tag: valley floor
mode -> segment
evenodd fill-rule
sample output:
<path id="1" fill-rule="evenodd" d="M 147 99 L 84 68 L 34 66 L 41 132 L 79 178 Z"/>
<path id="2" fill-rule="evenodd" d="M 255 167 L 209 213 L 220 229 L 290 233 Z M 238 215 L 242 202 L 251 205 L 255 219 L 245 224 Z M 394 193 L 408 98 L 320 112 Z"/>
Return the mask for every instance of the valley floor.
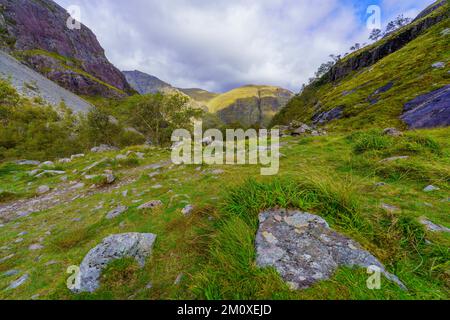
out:
<path id="1" fill-rule="evenodd" d="M 406 133 L 403 137 L 388 137 L 374 131 L 345 135 L 341 134 L 322 137 L 288 137 L 282 139 L 280 174 L 274 177 L 261 177 L 259 166 L 219 166 L 171 165 L 169 150 L 146 147 L 134 147 L 118 152 L 94 153 L 48 169 L 66 172 L 60 175 L 35 177 L 28 173 L 37 167 L 8 162 L 0 165 L 0 299 L 450 299 L 449 233 L 429 231 L 420 221 L 427 220 L 444 227 L 450 227 L 450 128 Z M 291 290 L 273 269 L 259 269 L 255 263 L 255 238 L 257 227 L 255 220 L 261 210 L 274 207 L 297 208 L 324 217 L 333 228 L 357 241 L 375 256 L 407 286 L 407 292 L 384 278 L 380 290 L 369 290 L 366 284 L 367 270 L 342 268 L 329 280 L 320 282 L 306 290 Z M 154 250 L 143 269 L 132 260 L 118 260 L 108 266 L 101 279 L 101 288 L 94 294 L 75 294 L 67 289 L 68 267 L 79 265 L 87 253 L 109 235 L 129 232 L 155 233 L 157 238 Z M 80 174 L 101 174 L 106 169 L 112 170 L 117 179 L 113 184 L 99 183 L 95 187 Z M 164 206 L 153 210 L 137 210 L 139 206 L 151 200 L 161 200 Z M 127 210 L 115 219 L 107 220 L 105 215 L 119 206 L 126 206 Z M 144 159 L 115 157 L 128 151 L 143 152 Z M 36 195 L 36 188 L 46 184 L 51 190 L 43 195 Z M 195 206 L 193 212 L 186 217 L 181 211 L 188 204 Z M 25 280 L 16 288 L 9 287 L 17 279 Z M 423 190 L 431 184 L 437 189 L 428 193 Z M 405 158 L 382 161 L 399 155 Z M 91 169 L 83 170 L 96 162 L 100 163 Z"/>

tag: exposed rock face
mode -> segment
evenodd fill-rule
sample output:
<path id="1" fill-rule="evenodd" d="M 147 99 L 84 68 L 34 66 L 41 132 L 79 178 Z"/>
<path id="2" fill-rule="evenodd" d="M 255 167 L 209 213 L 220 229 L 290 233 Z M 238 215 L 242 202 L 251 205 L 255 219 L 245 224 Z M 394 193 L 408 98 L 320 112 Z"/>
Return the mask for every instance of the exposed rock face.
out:
<path id="1" fill-rule="evenodd" d="M 326 77 L 332 81 L 336 81 L 345 77 L 353 71 L 356 71 L 374 64 L 385 57 L 397 51 L 416 38 L 421 35 L 424 31 L 443 20 L 448 18 L 448 13 L 427 17 L 413 25 L 407 27 L 387 41 L 380 44 L 380 45 L 369 50 L 366 50 L 356 55 L 336 64 L 329 72 Z M 429 9 L 425 11 L 419 16 L 425 17 L 433 11 L 444 5 L 446 1 L 442 1 L 441 5 Z"/>
<path id="2" fill-rule="evenodd" d="M 333 120 L 341 118 L 343 115 L 344 107 L 338 107 L 326 112 L 320 112 L 320 111 L 314 115 L 312 119 L 314 124 L 324 124 L 329 122 Z"/>
<path id="3" fill-rule="evenodd" d="M 275 267 L 285 281 L 294 289 L 308 288 L 316 282 L 330 278 L 337 269 L 342 266 L 367 268 L 376 267 L 390 280 L 396 283 L 404 289 L 404 286 L 397 277 L 387 272 L 384 267 L 373 255 L 362 249 L 358 243 L 332 230 L 323 218 L 299 211 L 282 210 L 271 210 L 261 213 L 259 217 L 260 225 L 256 238 L 257 264 L 261 267 Z"/>
<path id="4" fill-rule="evenodd" d="M 11 56 L 1 51 L 0 52 L 0 77 L 4 79 L 11 79 L 11 85 L 22 95 L 31 98 L 39 97 L 49 104 L 56 106 L 60 105 L 62 101 L 71 109 L 77 112 L 87 112 L 91 106 L 90 104 L 76 95 L 48 79 L 32 69 L 21 63 Z"/>
<path id="5" fill-rule="evenodd" d="M 406 103 L 404 107 L 404 113 L 400 118 L 412 129 L 450 126 L 450 85 L 447 86 L 432 92 L 420 96 Z"/>
<path id="6" fill-rule="evenodd" d="M 442 0 L 428 7 L 424 10 L 416 17 L 414 21 L 418 20 L 428 15 L 437 9 L 446 4 L 447 0 Z"/>
<path id="7" fill-rule="evenodd" d="M 142 268 L 145 264 L 146 260 L 151 254 L 154 243 L 156 239 L 156 235 L 152 234 L 132 233 L 128 233 L 109 236 L 103 240 L 101 244 L 92 249 L 86 256 L 80 266 L 79 281 L 79 285 L 71 290 L 75 292 L 93 292 L 99 288 L 99 279 L 103 270 L 111 261 L 128 257 L 135 258 Z"/>
<path id="8" fill-rule="evenodd" d="M 233 103 L 217 112 L 217 114 L 222 121 L 227 124 L 239 123 L 245 126 L 257 124 L 264 126 L 268 125 L 274 114 L 281 110 L 293 96 L 293 93 L 288 90 L 277 88 L 272 96 L 265 95 L 259 88 L 256 95 L 251 97 L 240 99 L 236 99 Z"/>
<path id="9" fill-rule="evenodd" d="M 103 50 L 94 34 L 86 26 L 82 25 L 80 30 L 71 30 L 66 26 L 69 15 L 62 7 L 50 0 L 0 0 L 0 4 L 3 8 L 0 15 L 6 23 L 6 29 L 9 36 L 15 40 L 8 45 L 12 50 L 20 53 L 25 63 L 31 67 L 72 92 L 83 94 L 109 96 L 121 95 L 120 91 L 125 92 L 132 92 L 131 88 L 122 73 L 111 64 L 106 57 Z"/>
<path id="10" fill-rule="evenodd" d="M 161 91 L 167 88 L 172 88 L 171 85 L 155 77 L 139 71 L 135 70 L 136 71 L 123 71 L 123 75 L 124 74 L 129 84 L 137 91 L 141 94 L 156 93 Z"/>

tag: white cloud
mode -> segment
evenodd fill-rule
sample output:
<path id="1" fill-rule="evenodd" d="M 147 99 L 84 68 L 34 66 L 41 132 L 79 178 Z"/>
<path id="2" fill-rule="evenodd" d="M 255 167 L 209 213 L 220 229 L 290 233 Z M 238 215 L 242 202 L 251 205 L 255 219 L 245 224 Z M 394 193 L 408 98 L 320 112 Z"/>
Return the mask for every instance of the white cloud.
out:
<path id="1" fill-rule="evenodd" d="M 96 33 L 110 60 L 122 70 L 137 69 L 156 76 L 178 87 L 199 87 L 215 91 L 222 91 L 244 84 L 272 84 L 298 91 L 302 83 L 307 81 L 321 63 L 327 60 L 329 54 L 345 53 L 352 43 L 365 41 L 368 32 L 358 17 L 357 8 L 350 1 L 328 0 L 217 0 L 213 1 L 193 0 L 137 0 L 119 1 L 97 0 L 60 0 L 56 2 L 66 7 L 75 3 L 82 8 L 82 21 Z M 393 6 L 402 1 L 383 0 L 383 5 L 391 12 Z"/>

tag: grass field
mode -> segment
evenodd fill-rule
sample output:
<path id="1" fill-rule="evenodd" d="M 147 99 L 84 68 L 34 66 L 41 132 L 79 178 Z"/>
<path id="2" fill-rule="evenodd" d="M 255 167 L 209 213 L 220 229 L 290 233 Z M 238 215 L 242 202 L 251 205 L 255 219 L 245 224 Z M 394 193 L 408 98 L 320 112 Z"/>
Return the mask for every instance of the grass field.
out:
<path id="1" fill-rule="evenodd" d="M 450 156 L 449 128 L 406 133 L 402 138 L 385 137 L 376 130 L 309 138 L 283 138 L 280 174 L 274 177 L 259 177 L 259 166 L 175 166 L 168 163 L 170 152 L 164 149 L 137 147 L 126 149 L 145 152 L 145 159 L 115 160 L 115 156 L 126 151 L 88 155 L 71 163 L 57 165 L 56 169 L 67 171 L 67 182 L 62 182 L 59 177 L 32 178 L 26 173 L 34 168 L 8 163 L 0 164 L 0 201 L 4 203 L 33 198 L 37 187 L 45 184 L 54 189 L 65 190 L 70 187 L 69 181 L 84 181 L 87 186 L 55 197 L 62 201 L 18 220 L 2 223 L 0 238 L 0 259 L 10 256 L 0 264 L 0 299 L 166 299 L 449 299 L 449 233 L 430 233 L 418 222 L 421 217 L 450 228 L 449 208 Z M 367 270 L 342 268 L 329 280 L 321 282 L 307 290 L 291 291 L 273 269 L 256 268 L 254 246 L 258 212 L 276 206 L 298 208 L 322 216 L 338 231 L 355 239 L 374 255 L 409 288 L 406 292 L 384 279 L 381 290 L 370 290 L 366 288 Z M 151 232 L 158 236 L 152 256 L 141 270 L 133 260 L 124 259 L 113 262 L 103 274 L 100 289 L 94 294 L 73 295 L 66 287 L 67 267 L 81 263 L 84 256 L 106 236 L 126 232 Z M 112 168 L 118 179 L 114 185 L 90 189 L 90 183 L 81 178 L 80 172 L 89 165 L 106 157 L 110 159 L 90 171 L 91 175 Z M 138 205 L 151 200 L 161 200 L 165 206 L 153 211 L 137 211 Z M 117 219 L 107 220 L 105 214 L 120 204 L 130 208 Z M 9 283 L 28 273 L 30 278 L 17 289 L 7 290 Z M 180 211 L 188 202 L 196 208 L 190 216 L 184 217 Z M 397 207 L 400 211 L 393 213 L 381 209 L 382 203 Z M 410 156 L 406 159 L 389 162 L 379 161 L 392 156 Z M 430 193 L 423 192 L 424 187 L 431 184 L 441 189 Z M 38 242 L 44 246 L 42 250 L 30 251 L 29 246 Z M 148 166 L 157 162 L 165 165 L 157 171 Z M 7 276 L 4 272 L 17 270 L 17 275 Z M 213 169 L 224 169 L 223 174 L 214 174 Z M 152 178 L 147 175 L 156 171 L 160 173 Z M 384 181 L 384 187 L 375 185 Z"/>

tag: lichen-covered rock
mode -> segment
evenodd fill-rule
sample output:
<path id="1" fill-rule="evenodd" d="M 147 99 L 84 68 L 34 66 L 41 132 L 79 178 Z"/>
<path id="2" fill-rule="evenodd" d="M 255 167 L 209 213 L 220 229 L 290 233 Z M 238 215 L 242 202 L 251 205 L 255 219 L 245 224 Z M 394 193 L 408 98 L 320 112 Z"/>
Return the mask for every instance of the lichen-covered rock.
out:
<path id="1" fill-rule="evenodd" d="M 125 258 L 134 258 L 142 268 L 145 264 L 146 260 L 151 254 L 157 236 L 153 234 L 133 233 L 127 233 L 125 234 L 119 234 L 110 236 L 104 239 L 101 244 L 90 250 L 81 263 L 78 281 L 77 285 L 70 290 L 77 293 L 84 292 L 88 292 L 92 293 L 98 289 L 100 285 L 99 281 L 102 271 L 108 264 L 114 260 Z"/>
<path id="2" fill-rule="evenodd" d="M 138 210 L 153 209 L 162 206 L 162 202 L 159 200 L 155 200 L 148 202 L 138 207 Z"/>
<path id="3" fill-rule="evenodd" d="M 113 219 L 117 217 L 123 213 L 128 210 L 128 207 L 124 206 L 118 206 L 118 207 L 109 212 L 106 217 L 109 220 Z"/>
<path id="4" fill-rule="evenodd" d="M 404 289 L 404 286 L 397 277 L 387 272 L 384 267 L 374 256 L 364 249 L 355 241 L 332 230 L 324 219 L 318 216 L 303 212 L 280 209 L 266 211 L 260 214 L 259 219 L 260 223 L 258 232 L 256 237 L 257 265 L 261 267 L 274 267 L 285 281 L 294 289 L 308 288 L 316 282 L 330 278 L 338 268 L 342 266 L 367 268 L 376 267 L 390 280 L 396 283 Z"/>

